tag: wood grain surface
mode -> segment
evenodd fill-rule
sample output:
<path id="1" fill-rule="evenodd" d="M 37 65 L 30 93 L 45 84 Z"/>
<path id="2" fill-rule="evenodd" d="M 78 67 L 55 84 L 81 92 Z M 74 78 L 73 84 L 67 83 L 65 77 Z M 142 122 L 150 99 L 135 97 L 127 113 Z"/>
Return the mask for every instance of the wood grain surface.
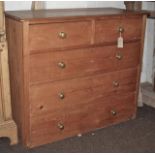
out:
<path id="1" fill-rule="evenodd" d="M 139 64 L 140 60 L 139 58 L 140 52 L 140 42 L 133 42 L 135 43 L 131 43 L 125 44 L 123 49 L 119 49 L 115 46 L 117 45 L 107 46 L 103 46 L 92 48 L 86 48 L 73 50 L 57 51 L 52 52 L 48 51 L 49 52 L 42 51 L 43 53 L 34 54 L 30 56 L 30 80 L 31 84 L 38 83 L 42 83 L 50 81 L 60 80 L 72 78 L 80 77 L 88 75 L 93 75 L 102 73 L 106 73 L 122 69 L 125 69 L 135 67 Z M 61 62 L 65 63 L 65 68 L 60 68 L 57 64 Z M 120 59 L 116 58 L 117 55 L 121 55 L 123 59 Z"/>
<path id="2" fill-rule="evenodd" d="M 9 43 L 9 50 L 12 100 L 13 104 L 13 115 L 18 125 L 21 138 L 23 144 L 28 147 L 33 147 L 66 138 L 75 135 L 111 125 L 135 118 L 136 114 L 137 100 L 142 59 L 142 54 L 146 17 L 148 12 L 132 12 L 116 9 L 73 9 L 69 10 L 50 10 L 9 12 L 6 13 L 7 21 L 7 35 Z M 119 36 L 118 28 L 121 26 L 124 30 L 121 35 L 124 39 L 124 48 L 117 48 L 117 39 Z"/>
<path id="3" fill-rule="evenodd" d="M 30 50 L 42 50 L 56 48 L 70 47 L 74 46 L 85 45 L 90 45 L 91 43 L 91 22 L 89 21 L 75 21 L 73 22 L 57 23 L 49 24 L 31 25 L 30 28 Z M 58 34 L 62 32 L 65 33 L 66 37 L 65 38 L 61 38 Z"/>
<path id="4" fill-rule="evenodd" d="M 134 69 L 123 70 L 116 72 L 114 72 L 106 74 L 102 74 L 80 78 L 71 79 L 67 80 L 63 80 L 46 84 L 34 85 L 30 88 L 30 95 L 31 111 L 31 115 L 32 117 L 36 117 L 37 119 L 41 118 L 45 118 L 48 113 L 51 115 L 63 112 L 67 112 L 72 111 L 71 109 L 75 107 L 75 109 L 80 109 L 81 106 L 85 104 L 89 105 L 89 102 L 91 102 L 96 99 L 109 96 L 112 94 L 115 95 L 127 93 L 136 91 L 136 78 L 137 70 L 136 68 Z M 65 97 L 62 100 L 59 96 L 60 93 L 63 93 Z M 119 84 L 118 86 L 114 86 L 114 82 L 118 82 Z"/>
<path id="5" fill-rule="evenodd" d="M 54 19 L 75 18 L 81 18 L 96 17 L 100 17 L 104 18 L 105 16 L 109 16 L 108 18 L 110 17 L 122 15 L 124 16 L 137 15 L 147 14 L 148 15 L 151 13 L 147 11 L 129 11 L 121 9 L 113 8 L 75 8 L 73 9 L 58 9 L 40 10 L 33 10 L 15 11 L 9 11 L 5 12 L 6 16 L 7 16 L 16 20 L 27 20 L 33 23 L 33 21 L 36 22 L 39 20 L 48 21 L 48 23 L 50 19 Z"/>
<path id="6" fill-rule="evenodd" d="M 5 19 L 4 12 L 4 2 L 1 1 L 0 4 L 0 137 L 8 137 L 10 140 L 10 144 L 17 144 L 18 142 L 17 127 L 12 117 L 11 99 L 10 94 L 10 78 L 9 74 L 8 55 L 8 49 L 6 37 Z"/>
<path id="7" fill-rule="evenodd" d="M 131 93 L 132 94 L 125 95 L 121 97 L 114 95 L 116 96 L 111 96 L 107 98 L 102 97 L 98 99 L 92 101 L 91 100 L 89 104 L 82 105 L 80 109 L 76 107 L 73 111 L 69 111 L 69 113 L 64 112 L 56 116 L 52 117 L 52 114 L 49 119 L 44 118 L 36 120 L 37 119 L 32 119 L 32 147 L 43 144 L 53 141 L 76 135 L 79 133 L 83 133 L 114 124 L 118 123 L 118 122 L 130 119 L 135 113 L 135 104 L 136 106 L 135 99 L 135 95 Z M 58 127 L 58 123 L 62 123 L 64 126 L 64 130 L 60 130 Z M 114 110 L 118 113 L 114 116 L 112 115 L 110 111 Z"/>

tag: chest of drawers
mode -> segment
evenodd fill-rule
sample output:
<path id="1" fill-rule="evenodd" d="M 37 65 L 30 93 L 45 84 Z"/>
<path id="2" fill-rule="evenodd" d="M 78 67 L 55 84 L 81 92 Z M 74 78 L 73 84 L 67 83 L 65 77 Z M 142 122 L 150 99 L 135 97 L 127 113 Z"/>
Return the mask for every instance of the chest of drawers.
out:
<path id="1" fill-rule="evenodd" d="M 12 103 L 13 111 L 13 116 L 19 128 L 19 133 L 22 143 L 28 147 L 33 147 L 59 140 L 76 135 L 80 133 L 85 133 L 100 128 L 115 124 L 135 118 L 136 114 L 136 108 L 141 67 L 145 25 L 147 14 L 146 12 L 129 12 L 117 9 L 102 9 L 86 9 L 64 10 L 24 11 L 20 11 L 6 12 L 6 16 L 7 36 L 9 48 L 9 59 L 11 82 Z M 120 35 L 123 37 L 123 48 L 117 48 L 117 40 Z"/>

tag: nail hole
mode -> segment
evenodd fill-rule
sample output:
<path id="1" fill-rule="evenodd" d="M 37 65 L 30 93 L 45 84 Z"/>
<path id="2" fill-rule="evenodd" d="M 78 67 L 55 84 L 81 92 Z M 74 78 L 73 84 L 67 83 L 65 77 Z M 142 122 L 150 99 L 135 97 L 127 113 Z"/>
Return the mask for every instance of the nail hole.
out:
<path id="1" fill-rule="evenodd" d="M 40 106 L 40 109 L 43 109 L 43 106 Z"/>

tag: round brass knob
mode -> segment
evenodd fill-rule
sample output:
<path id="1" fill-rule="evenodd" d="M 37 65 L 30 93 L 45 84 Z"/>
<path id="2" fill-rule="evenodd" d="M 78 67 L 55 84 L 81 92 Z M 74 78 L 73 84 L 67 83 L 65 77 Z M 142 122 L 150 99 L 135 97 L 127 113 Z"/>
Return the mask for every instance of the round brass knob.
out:
<path id="1" fill-rule="evenodd" d="M 118 113 L 114 110 L 111 110 L 111 114 L 114 116 Z"/>
<path id="2" fill-rule="evenodd" d="M 118 87 L 119 86 L 119 82 L 115 81 L 113 81 L 113 85 L 114 87 Z"/>
<path id="3" fill-rule="evenodd" d="M 62 123 L 58 123 L 58 127 L 60 130 L 64 130 L 64 125 Z"/>
<path id="4" fill-rule="evenodd" d="M 124 28 L 123 27 L 119 27 L 118 30 L 119 33 L 123 33 L 124 32 Z"/>
<path id="5" fill-rule="evenodd" d="M 65 39 L 67 36 L 68 35 L 64 32 L 60 32 L 59 35 L 59 36 L 61 39 Z"/>
<path id="6" fill-rule="evenodd" d="M 66 66 L 64 62 L 60 62 L 59 61 L 58 66 L 63 69 L 63 68 L 67 67 Z"/>
<path id="7" fill-rule="evenodd" d="M 59 92 L 59 97 L 60 99 L 64 99 L 65 97 L 64 93 L 62 91 L 60 94 Z"/>
<path id="8" fill-rule="evenodd" d="M 124 56 L 120 53 L 117 53 L 115 57 L 119 60 L 121 60 L 123 57 Z"/>

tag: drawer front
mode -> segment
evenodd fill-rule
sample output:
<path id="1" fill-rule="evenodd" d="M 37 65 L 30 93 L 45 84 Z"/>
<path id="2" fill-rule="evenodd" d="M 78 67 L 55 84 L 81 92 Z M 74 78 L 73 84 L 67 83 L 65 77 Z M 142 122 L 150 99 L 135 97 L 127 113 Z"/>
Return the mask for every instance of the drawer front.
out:
<path id="1" fill-rule="evenodd" d="M 132 40 L 141 39 L 142 29 L 142 16 L 139 17 L 135 18 L 137 17 L 131 18 L 130 17 L 128 18 L 124 17 L 122 21 L 122 23 L 120 27 L 122 27 L 124 30 L 122 34 L 122 35 L 125 40 Z"/>
<path id="2" fill-rule="evenodd" d="M 92 48 L 81 49 L 75 50 L 71 50 L 56 52 L 50 52 L 42 54 L 35 54 L 30 56 L 30 82 L 33 83 L 45 82 L 59 80 L 85 76 L 91 75 L 95 75 L 99 73 L 104 73 L 111 72 L 117 70 L 135 67 L 139 64 L 140 58 L 139 53 L 140 55 L 140 44 L 141 43 L 137 42 L 135 43 L 131 43 L 125 44 L 125 45 L 123 49 L 119 49 L 114 46 L 108 46 Z"/>
<path id="3" fill-rule="evenodd" d="M 80 108 L 82 104 L 83 105 L 87 104 L 87 105 L 91 102 L 97 103 L 94 100 L 98 99 L 114 94 L 116 95 L 122 93 L 132 92 L 136 91 L 137 73 L 137 69 L 128 69 L 130 70 L 118 71 L 120 72 L 115 72 L 108 74 L 103 74 L 96 76 L 92 76 L 83 78 L 67 80 L 38 85 L 32 85 L 30 89 L 30 96 L 31 112 L 31 116 L 33 117 L 37 116 L 37 118 L 43 117 L 46 118 L 46 114 L 49 113 L 55 114 L 60 113 L 67 111 L 73 107 Z"/>
<path id="4" fill-rule="evenodd" d="M 69 111 L 68 113 L 63 113 L 56 117 L 57 116 L 52 116 L 52 113 L 47 113 L 49 114 L 49 118 L 42 117 L 42 119 L 38 119 L 37 115 L 35 118 L 31 119 L 31 145 L 33 146 L 43 144 L 49 142 L 55 141 L 78 134 L 79 133 L 84 133 L 95 129 L 100 128 L 120 122 L 130 119 L 134 115 L 135 115 L 136 108 L 135 99 L 135 94 L 131 93 L 127 94 L 129 95 L 117 96 L 116 95 L 105 98 L 96 99 L 95 102 L 93 100 L 89 105 L 85 105 L 81 106 L 82 107 L 78 109 L 73 107 L 73 111 Z"/>
<path id="5" fill-rule="evenodd" d="M 139 17 L 131 17 L 125 18 L 127 17 L 118 18 L 110 19 L 98 20 L 96 21 L 95 34 L 95 43 L 99 44 L 100 43 L 106 43 L 113 42 L 117 42 L 117 40 L 120 35 L 120 31 L 122 28 L 123 32 L 122 30 L 121 34 L 125 41 L 133 40 L 135 39 L 139 39 L 141 38 L 142 26 L 142 18 L 141 16 Z"/>
<path id="6" fill-rule="evenodd" d="M 49 24 L 31 25 L 30 28 L 30 47 L 31 53 L 36 52 L 38 52 L 34 50 L 41 50 L 43 53 L 43 50 L 50 49 L 55 49 L 60 48 L 77 46 L 82 45 L 90 45 L 91 41 L 91 33 L 92 29 L 91 22 L 89 21 L 76 21 L 74 22 L 55 23 Z"/>
<path id="7" fill-rule="evenodd" d="M 120 25 L 120 20 L 121 22 L 120 18 L 114 18 L 112 19 L 105 19 L 97 20 L 95 23 L 95 43 L 103 43 L 112 42 L 116 42 L 119 34 L 118 31 L 118 29 Z"/>

